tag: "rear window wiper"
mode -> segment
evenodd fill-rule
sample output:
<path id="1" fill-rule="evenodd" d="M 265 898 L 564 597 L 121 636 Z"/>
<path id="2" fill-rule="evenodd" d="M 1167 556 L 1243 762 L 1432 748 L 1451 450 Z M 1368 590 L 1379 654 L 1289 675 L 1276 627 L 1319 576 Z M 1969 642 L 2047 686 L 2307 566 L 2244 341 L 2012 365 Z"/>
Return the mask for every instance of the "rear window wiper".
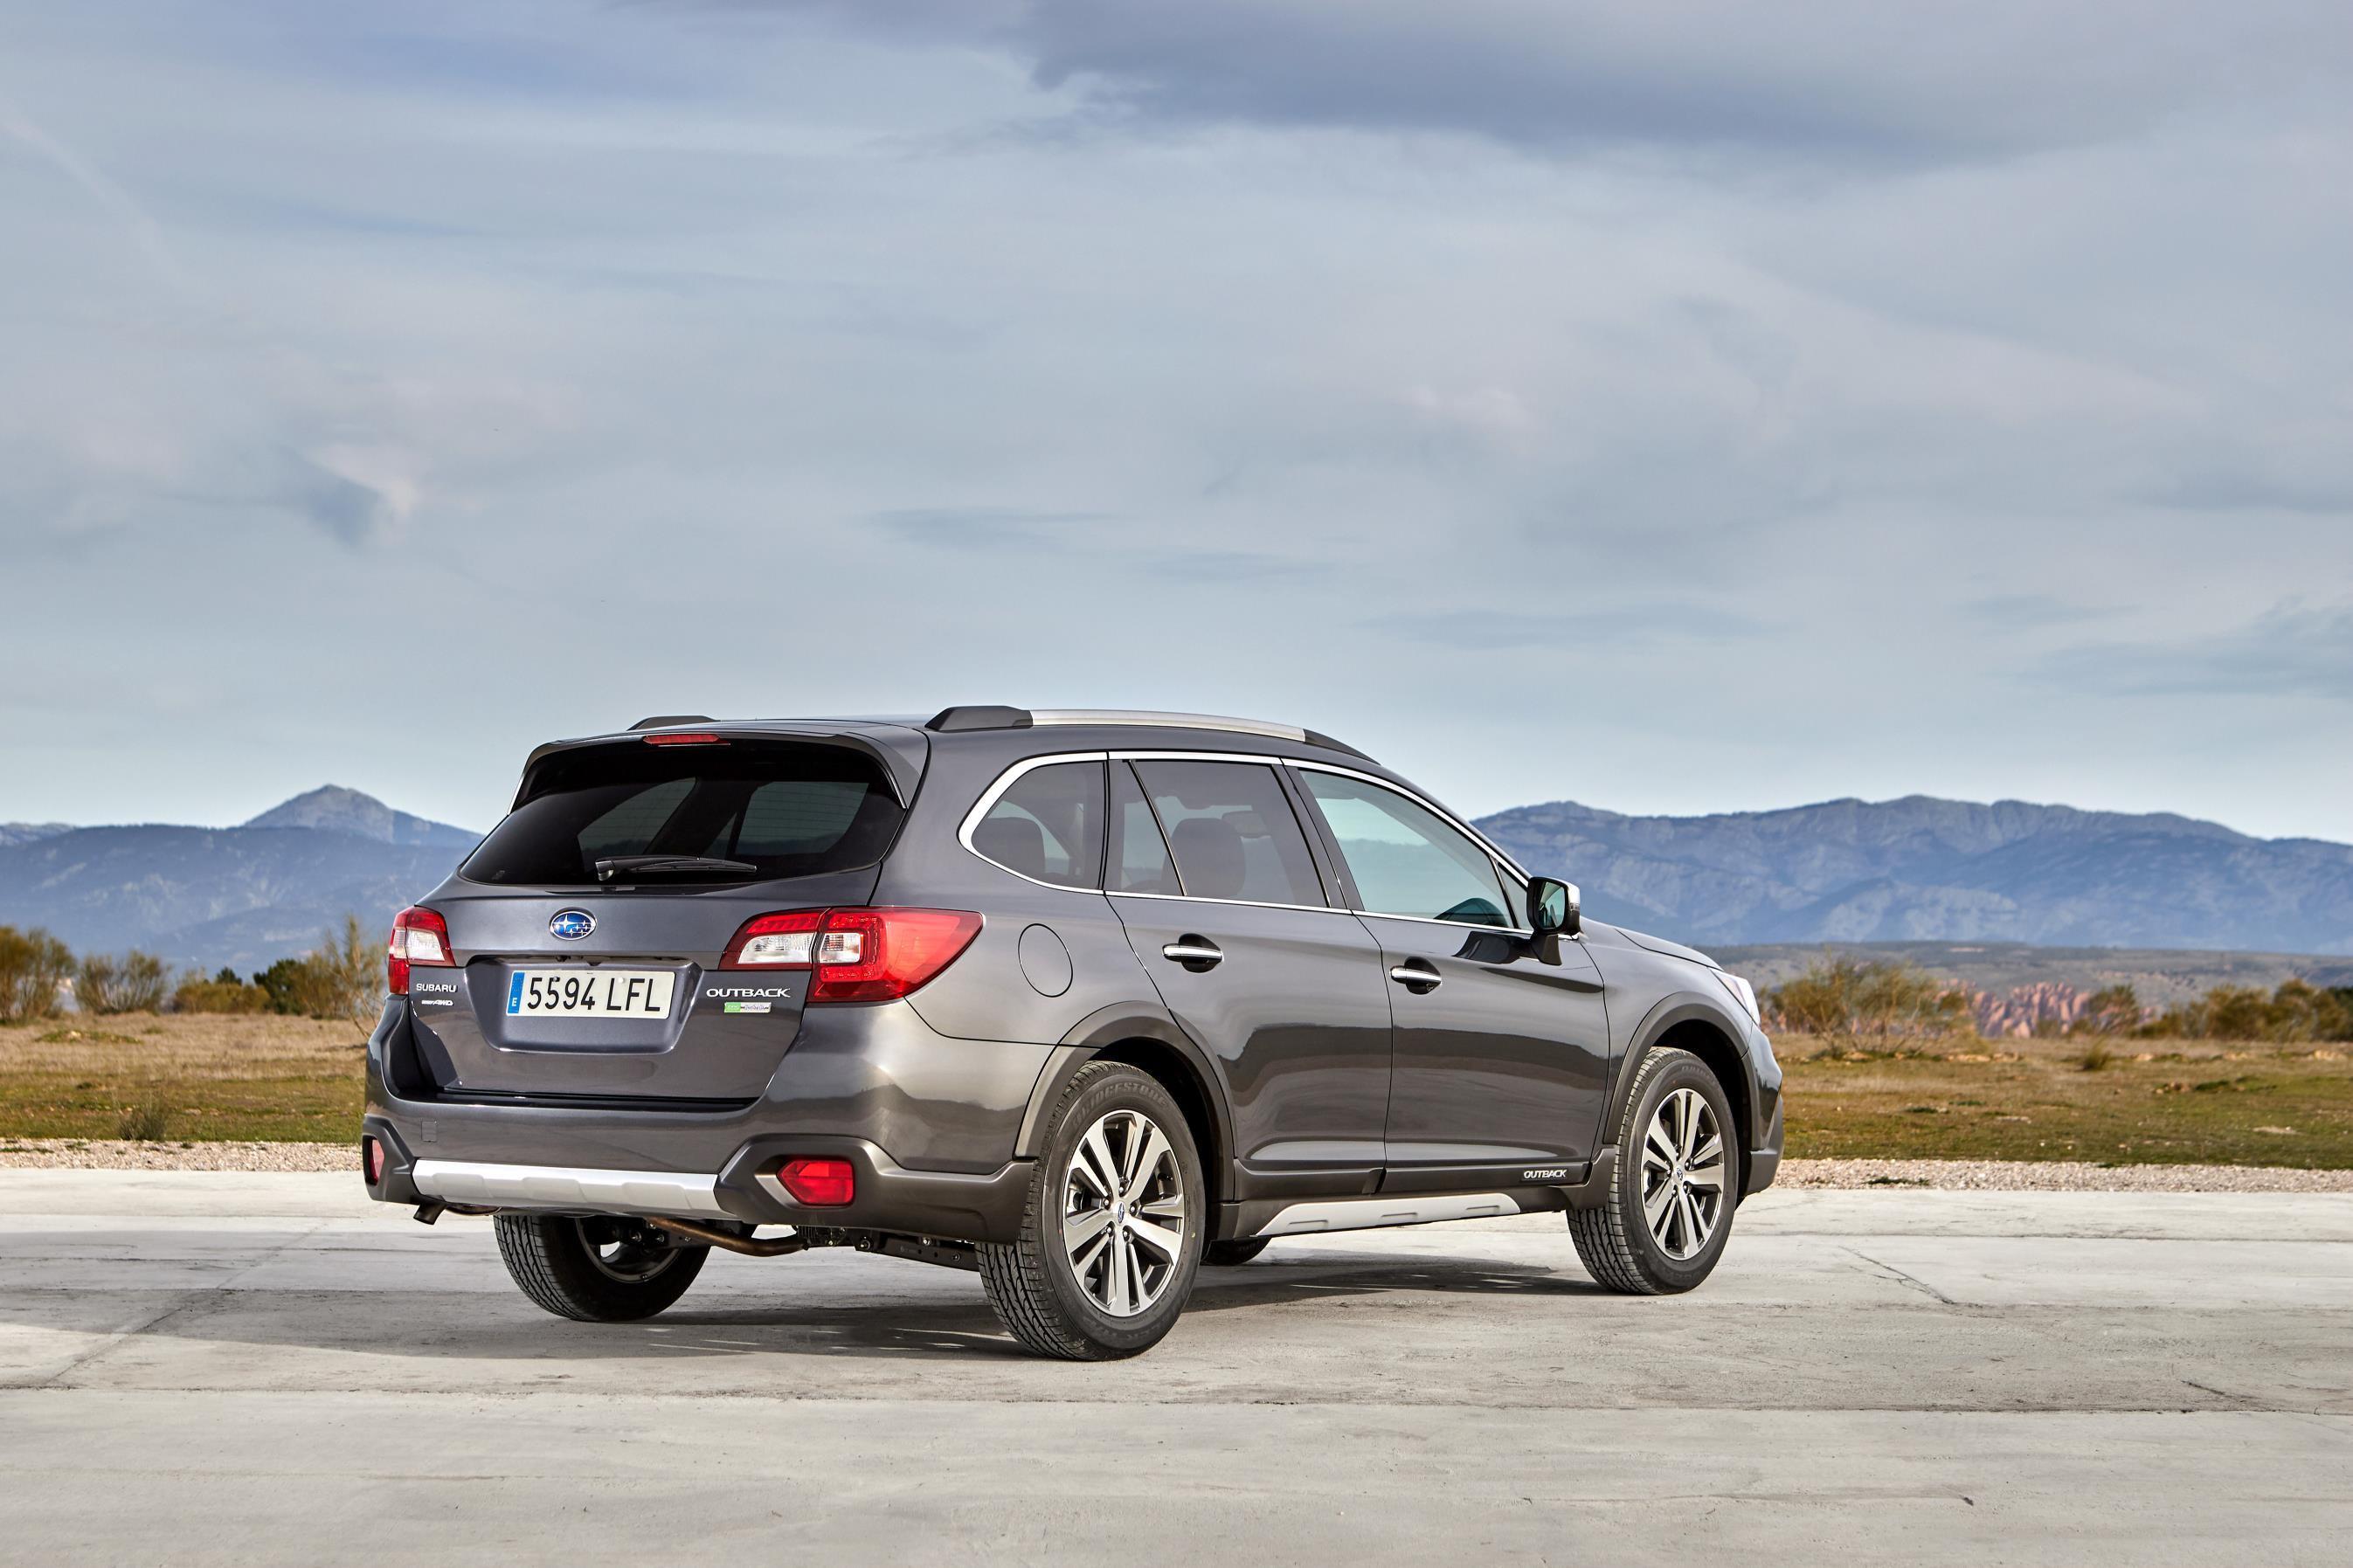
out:
<path id="1" fill-rule="evenodd" d="M 736 878 L 757 876 L 760 868 L 744 861 L 704 856 L 646 854 L 597 858 L 593 864 L 599 882 L 609 882 L 620 876 L 670 875 L 707 876 Z"/>

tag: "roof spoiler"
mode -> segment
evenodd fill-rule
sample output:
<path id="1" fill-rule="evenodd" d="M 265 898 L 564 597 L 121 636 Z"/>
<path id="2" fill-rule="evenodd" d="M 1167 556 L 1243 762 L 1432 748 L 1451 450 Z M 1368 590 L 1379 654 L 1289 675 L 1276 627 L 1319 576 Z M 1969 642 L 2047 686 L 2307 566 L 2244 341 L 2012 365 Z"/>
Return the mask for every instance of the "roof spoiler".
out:
<path id="1" fill-rule="evenodd" d="M 709 723 L 716 721 L 710 716 L 700 714 L 653 715 L 629 725 L 629 731 L 633 732 L 691 723 Z"/>

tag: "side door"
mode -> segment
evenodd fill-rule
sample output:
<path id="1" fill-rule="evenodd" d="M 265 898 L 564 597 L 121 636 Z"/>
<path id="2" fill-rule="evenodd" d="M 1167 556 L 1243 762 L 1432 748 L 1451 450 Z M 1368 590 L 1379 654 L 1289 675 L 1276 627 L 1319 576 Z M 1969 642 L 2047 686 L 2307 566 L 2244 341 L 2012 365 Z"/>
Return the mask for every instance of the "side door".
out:
<path id="1" fill-rule="evenodd" d="M 1218 1061 L 1226 1081 L 1235 1132 L 1238 1196 L 1369 1193 L 1378 1176 L 1387 1132 L 1392 1027 L 1378 943 L 1327 891 L 1275 763 L 1163 754 L 1113 760 L 1106 891 L 1167 1009 L 1190 1037 Z"/>
<path id="2" fill-rule="evenodd" d="M 1428 805 L 1403 792 L 1353 774 L 1303 763 L 1293 773 L 1348 878 L 1352 904 L 1380 945 L 1396 1029 L 1383 1191 L 1438 1190 L 1524 1170 L 1578 1164 L 1593 1155 L 1607 1094 L 1609 1046 L 1601 973 L 1578 942 L 1535 942 L 1525 931 L 1525 890 L 1476 840 Z"/>

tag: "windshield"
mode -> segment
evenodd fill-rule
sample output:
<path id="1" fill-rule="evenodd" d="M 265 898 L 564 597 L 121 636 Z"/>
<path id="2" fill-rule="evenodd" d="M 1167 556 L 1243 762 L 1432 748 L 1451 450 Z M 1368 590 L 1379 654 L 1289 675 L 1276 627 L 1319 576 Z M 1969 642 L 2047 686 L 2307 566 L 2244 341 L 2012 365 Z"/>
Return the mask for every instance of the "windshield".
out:
<path id="1" fill-rule="evenodd" d="M 605 880 L 720 881 L 807 877 L 873 864 L 885 853 L 904 816 L 874 762 L 845 747 L 735 740 L 721 745 L 656 746 L 636 742 L 595 746 L 548 756 L 528 776 L 528 797 L 488 836 L 460 869 L 467 879 L 485 883 L 584 886 Z"/>

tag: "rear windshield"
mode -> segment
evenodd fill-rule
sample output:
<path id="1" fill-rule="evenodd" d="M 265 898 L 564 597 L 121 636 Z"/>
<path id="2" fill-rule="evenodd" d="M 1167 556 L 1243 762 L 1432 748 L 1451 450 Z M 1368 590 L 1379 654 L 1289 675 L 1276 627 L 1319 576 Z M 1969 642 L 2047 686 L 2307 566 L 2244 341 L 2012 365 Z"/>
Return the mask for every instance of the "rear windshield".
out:
<path id="1" fill-rule="evenodd" d="M 697 857 L 750 867 L 666 873 L 662 881 L 762 879 L 817 875 L 873 864 L 883 856 L 904 816 L 875 763 L 844 747 L 740 741 L 726 744 L 659 747 L 638 742 L 597 746 L 546 757 L 528 777 L 529 797 L 491 832 L 460 869 L 464 877 L 485 883 L 593 885 L 600 858 L 654 856 Z"/>

